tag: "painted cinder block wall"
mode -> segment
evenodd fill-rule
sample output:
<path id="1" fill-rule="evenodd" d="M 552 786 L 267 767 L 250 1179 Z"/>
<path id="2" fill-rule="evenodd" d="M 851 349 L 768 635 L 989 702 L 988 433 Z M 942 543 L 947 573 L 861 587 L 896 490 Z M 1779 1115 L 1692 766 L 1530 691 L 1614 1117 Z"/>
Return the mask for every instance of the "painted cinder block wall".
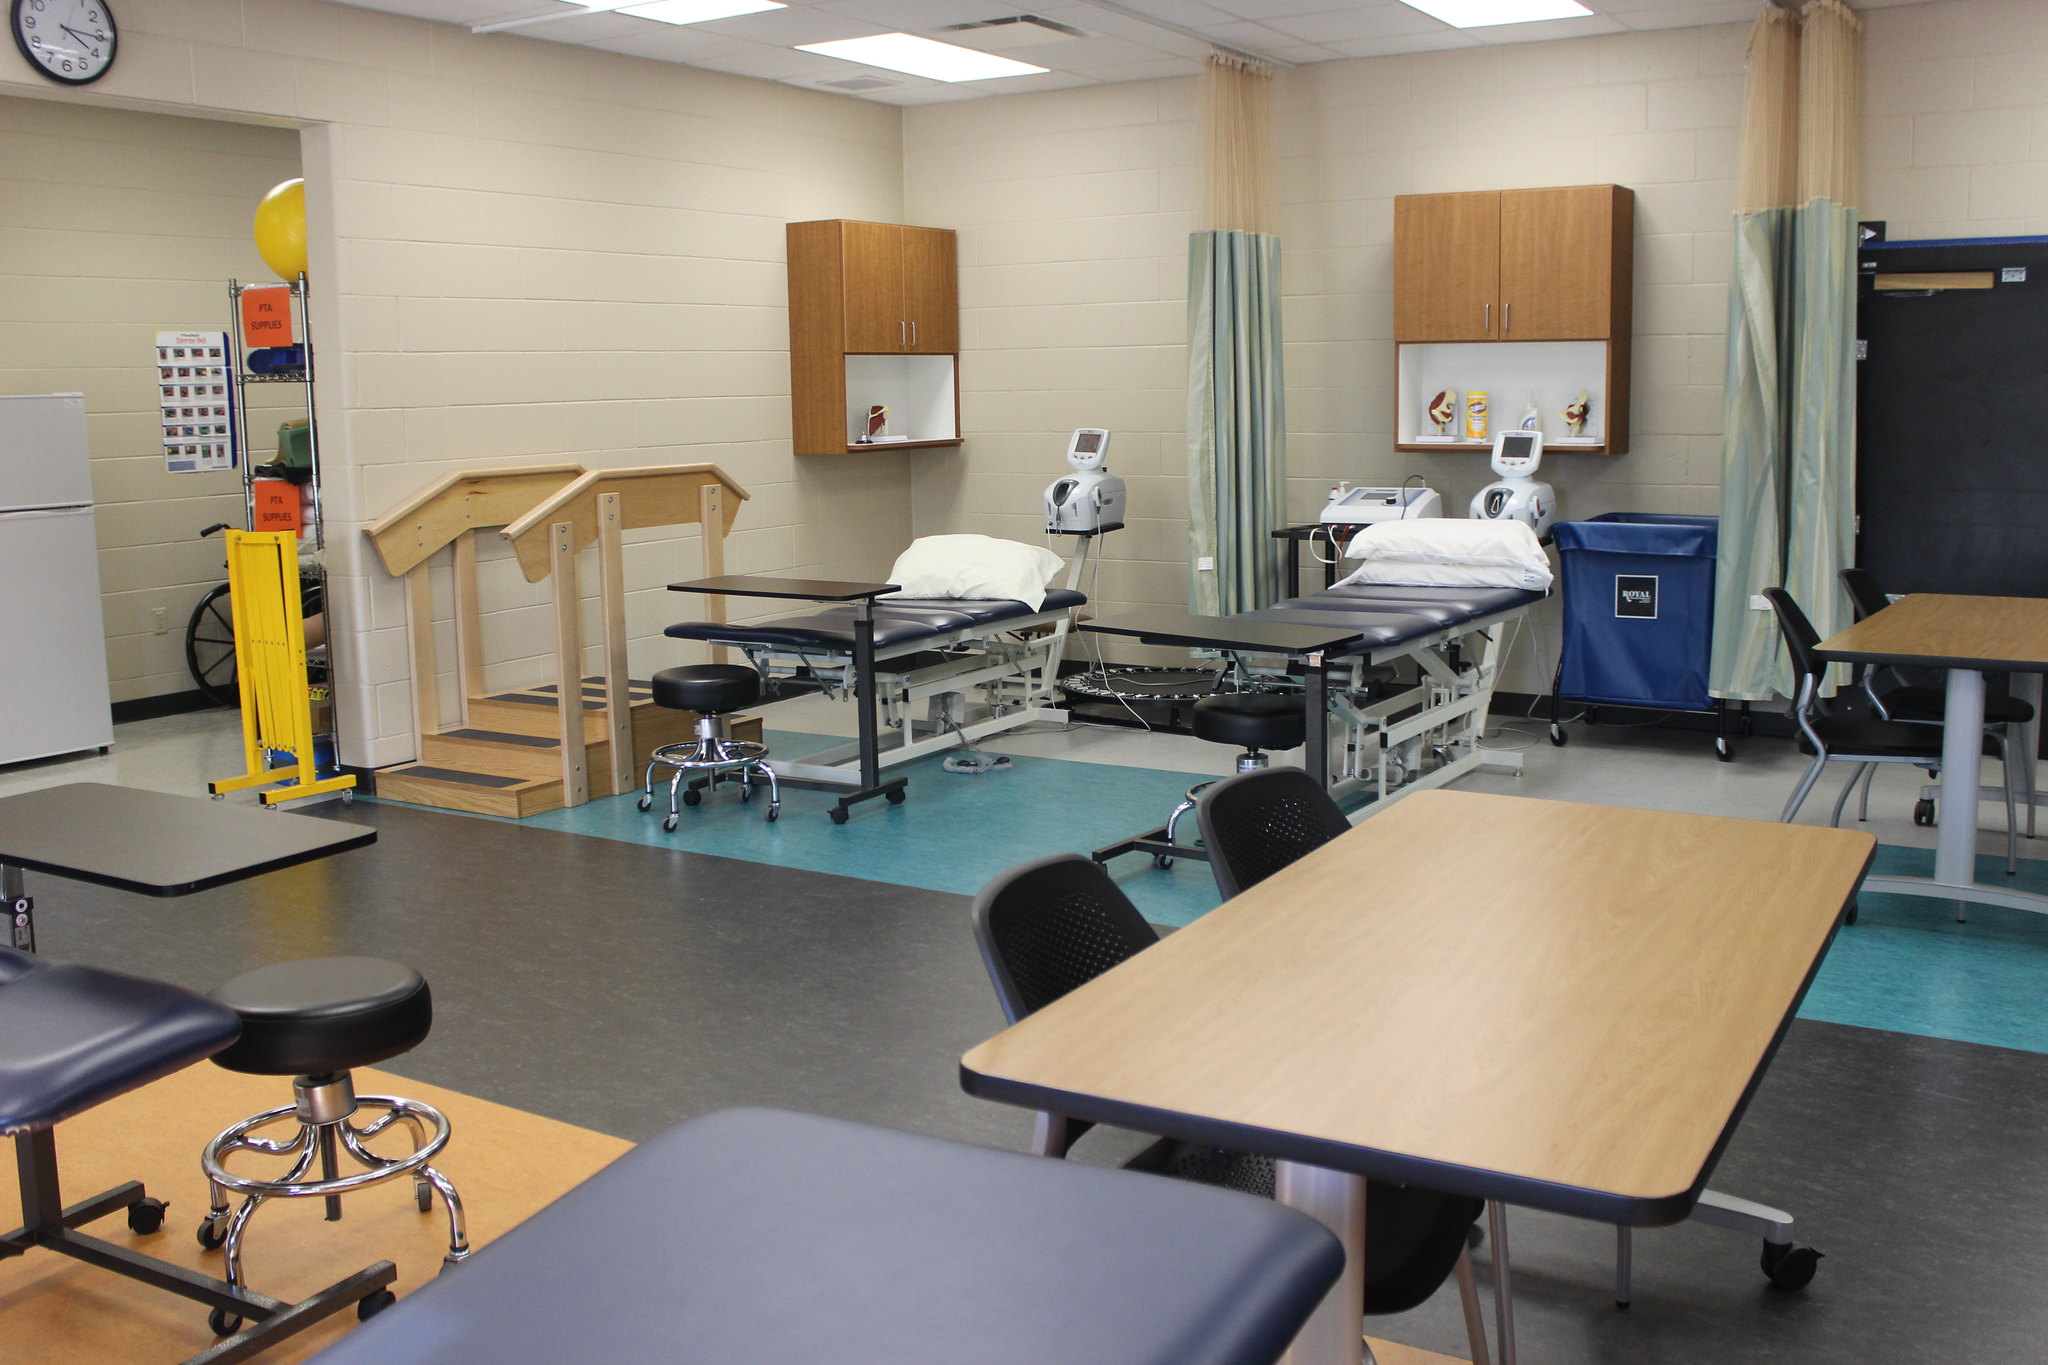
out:
<path id="1" fill-rule="evenodd" d="M 1279 74 L 1275 89 L 1293 516 L 1312 518 L 1334 481 L 1392 483 L 1421 472 L 1457 507 L 1492 477 L 1481 457 L 1393 452 L 1392 199 L 1397 194 L 1602 182 L 1630 185 L 1638 194 L 1632 451 L 1620 457 L 1556 454 L 1544 467 L 1571 517 L 1621 510 L 1711 513 L 1717 511 L 1722 373 L 1736 147 L 1747 23 L 1323 63 Z M 962 234 L 963 406 L 975 436 L 959 455 L 927 457 L 916 480 L 917 531 L 978 530 L 1027 538 L 1039 532 L 1037 493 L 1059 468 L 1065 433 L 1077 424 L 1113 427 L 1112 465 L 1131 480 L 1131 529 L 1104 542 L 1103 606 L 1185 603 L 1185 244 L 1198 194 L 1197 83 L 1175 79 L 913 109 L 905 113 L 906 211 L 917 221 L 956 225 Z M 2033 0 L 1945 0 L 1865 13 L 1865 212 L 1901 236 L 2016 235 L 2048 231 L 2048 7 Z M 1555 619 L 1541 614 L 1510 665 L 1510 689 L 1545 690 L 1555 659 Z"/>
<path id="2" fill-rule="evenodd" d="M 727 555 L 730 569 L 861 577 L 881 573 L 909 537 L 910 465 L 901 453 L 850 460 L 799 460 L 790 454 L 783 232 L 787 220 L 841 216 L 893 220 L 901 215 L 899 114 L 894 108 L 727 75 L 305 0 L 126 0 L 120 61 L 111 76 L 82 94 L 61 93 L 17 63 L 0 66 L 0 94 L 298 127 L 307 182 L 333 583 L 332 612 L 344 762 L 381 766 L 413 756 L 403 593 L 378 567 L 358 529 L 401 498 L 455 467 L 575 460 L 596 467 L 715 461 L 752 491 Z M 539 680 L 550 639 L 545 585 L 527 585 L 504 554 L 490 548 L 480 569 L 491 686 Z M 676 660 L 659 627 L 692 611 L 659 585 L 697 570 L 696 535 L 636 535 L 628 560 L 636 671 Z"/>
<path id="3" fill-rule="evenodd" d="M 111 696 L 120 702 L 185 691 L 191 686 L 184 656 L 184 628 L 197 601 L 224 576 L 221 541 L 197 539 L 201 528 L 224 521 L 240 526 L 245 512 L 239 475 L 224 473 L 166 474 L 153 350 L 158 330 L 228 327 L 227 279 L 271 279 L 251 240 L 250 217 L 257 199 L 272 186 L 299 173 L 296 130 L 159 116 L 76 103 L 0 97 L 0 394 L 79 392 L 85 394 Z M 250 389 L 252 431 L 274 430 L 285 391 L 270 387 Z"/>

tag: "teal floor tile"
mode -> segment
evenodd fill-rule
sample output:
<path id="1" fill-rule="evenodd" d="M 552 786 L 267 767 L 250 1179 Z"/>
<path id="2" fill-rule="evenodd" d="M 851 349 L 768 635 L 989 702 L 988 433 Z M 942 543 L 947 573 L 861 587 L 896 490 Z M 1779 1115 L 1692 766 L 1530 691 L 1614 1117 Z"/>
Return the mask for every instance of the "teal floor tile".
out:
<path id="1" fill-rule="evenodd" d="M 1953 902 L 1869 892 L 1859 898 L 1858 923 L 1841 929 L 1800 1011 L 1802 1018 L 2048 1053 L 2048 916 L 1972 904 L 1967 923 L 1956 923 Z M 2017 876 L 2006 877 L 2002 857 L 1980 857 L 1977 878 L 1988 884 L 2048 894 L 2048 863 L 2022 859 Z M 1931 876 L 1933 851 L 1881 845 L 1872 873 Z"/>

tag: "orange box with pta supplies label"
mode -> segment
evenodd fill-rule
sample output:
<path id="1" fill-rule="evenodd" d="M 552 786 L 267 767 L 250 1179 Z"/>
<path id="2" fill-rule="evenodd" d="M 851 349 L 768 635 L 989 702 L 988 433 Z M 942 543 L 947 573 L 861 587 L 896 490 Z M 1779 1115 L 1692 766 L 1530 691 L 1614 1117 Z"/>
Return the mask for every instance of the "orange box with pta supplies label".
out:
<path id="1" fill-rule="evenodd" d="M 251 482 L 253 501 L 253 528 L 259 532 L 296 531 L 302 529 L 303 521 L 300 487 L 286 480 L 258 478 Z"/>

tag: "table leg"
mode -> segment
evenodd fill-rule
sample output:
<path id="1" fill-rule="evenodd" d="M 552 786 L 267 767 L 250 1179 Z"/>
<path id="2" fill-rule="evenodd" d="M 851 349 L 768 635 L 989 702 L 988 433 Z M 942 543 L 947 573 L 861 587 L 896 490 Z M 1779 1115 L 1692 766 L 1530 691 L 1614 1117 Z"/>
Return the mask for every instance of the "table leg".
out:
<path id="1" fill-rule="evenodd" d="M 18 951 L 33 954 L 36 950 L 33 916 L 33 900 L 26 895 L 23 869 L 16 865 L 0 863 L 0 906 L 4 906 L 10 925 L 10 946 Z"/>
<path id="2" fill-rule="evenodd" d="M 2043 694 L 2043 675 L 2029 672 L 2010 675 L 2011 693 L 2014 697 L 2031 705 L 2034 711 L 2034 717 L 2019 729 L 2018 743 L 2020 748 L 2021 775 L 2027 802 L 2025 835 L 2031 839 L 2036 833 L 2035 810 L 2039 794 L 2037 784 L 2037 757 L 2040 735 Z"/>
<path id="3" fill-rule="evenodd" d="M 1362 1177 L 1290 1161 L 1276 1161 L 1276 1199 L 1311 1216 L 1332 1229 L 1344 1244 L 1346 1260 L 1343 1274 L 1294 1339 L 1283 1365 L 1360 1365 L 1364 1357 L 1363 1332 L 1363 1301 L 1366 1180 Z"/>
<path id="4" fill-rule="evenodd" d="M 1980 768 L 1982 755 L 1985 676 L 1976 669 L 1954 668 L 1949 670 L 1945 705 L 1941 787 L 1935 881 L 1965 887 L 1975 881 L 1975 855 L 1978 827 Z M 1967 918 L 1963 902 L 1957 902 L 1957 920 Z"/>
<path id="5" fill-rule="evenodd" d="M 1328 730 L 1326 704 L 1326 678 L 1324 656 L 1320 652 L 1306 655 L 1304 674 L 1304 699 L 1306 726 L 1305 768 L 1318 785 L 1326 788 L 1329 784 L 1328 765 Z"/>

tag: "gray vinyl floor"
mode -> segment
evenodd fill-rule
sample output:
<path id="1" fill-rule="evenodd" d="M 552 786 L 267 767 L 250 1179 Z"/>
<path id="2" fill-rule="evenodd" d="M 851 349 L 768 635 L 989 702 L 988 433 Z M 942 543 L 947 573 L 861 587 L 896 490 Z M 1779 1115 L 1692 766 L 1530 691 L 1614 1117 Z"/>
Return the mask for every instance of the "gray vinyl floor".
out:
<path id="1" fill-rule="evenodd" d="M 1023 1146 L 1027 1116 L 966 1098 L 956 1087 L 958 1054 L 1000 1025 L 958 895 L 362 802 L 331 816 L 378 826 L 373 848 L 182 900 L 160 901 L 33 877 L 43 952 L 206 986 L 257 963 L 327 952 L 369 952 L 410 960 L 434 982 L 438 1014 L 434 1037 L 389 1070 L 637 1139 L 688 1115 L 741 1102 L 799 1107 L 986 1143 Z M 1638 1234 L 1636 1305 L 1624 1314 L 1610 1305 L 1613 1230 L 1523 1211 L 1511 1223 L 1524 1361 L 1573 1362 L 2036 1360 L 2048 1353 L 2048 1055 L 1803 1021 L 1796 1022 L 1714 1179 L 1715 1187 L 1791 1209 L 1826 1258 L 1812 1287 L 1792 1296 L 1766 1289 L 1752 1240 L 1692 1225 Z M 1477 779 L 1489 790 L 1771 815 L 1800 766 L 1785 745 L 1759 746 L 1733 766 L 1701 758 L 1698 736 L 1597 734 L 1563 751 L 1532 748 L 1528 774 Z M 187 791 L 210 767 L 233 767 L 218 716 L 127 726 L 114 756 L 0 772 L 0 790 L 83 777 Z M 1375 1334 L 1463 1355 L 1454 1293 L 1448 1289 L 1416 1313 L 1372 1325 Z M 1206 746 L 1162 737 L 1109 735 L 1095 751 L 1078 732 L 1018 738 L 1016 750 L 1139 763 L 1153 745 Z M 1925 842 L 1904 818 L 1910 782 L 1878 793 L 1887 842 Z M 1088 1160 L 1116 1160 L 1118 1134 L 1085 1141 Z"/>

